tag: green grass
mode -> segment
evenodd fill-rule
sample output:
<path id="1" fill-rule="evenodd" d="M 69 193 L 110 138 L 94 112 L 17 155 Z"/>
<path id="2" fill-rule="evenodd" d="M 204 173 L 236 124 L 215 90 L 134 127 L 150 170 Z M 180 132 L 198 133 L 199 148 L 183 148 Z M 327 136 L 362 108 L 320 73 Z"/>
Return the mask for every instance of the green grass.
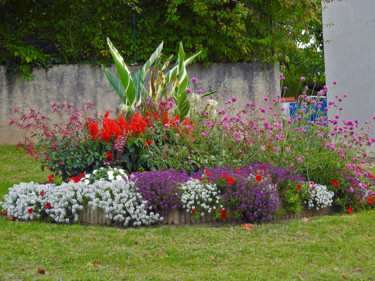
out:
<path id="1" fill-rule="evenodd" d="M 38 182 L 44 182 L 48 180 L 48 176 L 52 173 L 48 171 L 43 172 L 41 169 L 41 165 L 39 162 L 35 161 L 33 157 L 26 155 L 22 149 L 18 149 L 14 146 L 0 146 L 0 200 L 2 200 L 4 194 L 6 194 L 9 187 L 21 182 L 27 182 L 31 181 Z"/>
<path id="2" fill-rule="evenodd" d="M 250 232 L 239 227 L 227 225 L 215 228 L 201 226 L 176 228 L 164 226 L 156 228 L 146 227 L 125 229 L 72 225 L 72 226 L 40 223 L 12 222 L 0 218 L 0 280 L 162 280 L 343 280 L 342 274 L 352 280 L 374 280 L 375 211 L 367 211 L 357 214 L 315 218 L 310 222 L 297 221 L 280 224 L 267 224 L 256 226 L 255 231 Z M 46 275 L 37 274 L 38 267 L 46 270 Z M 93 262 L 99 258 L 98 264 Z"/>
<path id="3" fill-rule="evenodd" d="M 375 211 L 368 211 L 355 214 L 348 214 L 313 218 L 312 221 L 291 221 L 278 224 L 274 223 L 257 225 L 254 231 L 250 232 L 236 225 L 224 225 L 216 227 L 199 226 L 171 227 L 112 228 L 75 225 L 62 225 L 33 222 L 10 222 L 4 217 L 0 218 L 0 280 L 346 280 L 375 280 L 374 262 L 375 258 Z M 1 171 L 1 194 L 6 193 L 7 188 L 20 181 L 45 181 L 49 174 L 38 172 L 39 165 L 12 147 L 0 147 Z M 46 275 L 41 275 L 36 272 L 40 267 L 46 270 Z"/>

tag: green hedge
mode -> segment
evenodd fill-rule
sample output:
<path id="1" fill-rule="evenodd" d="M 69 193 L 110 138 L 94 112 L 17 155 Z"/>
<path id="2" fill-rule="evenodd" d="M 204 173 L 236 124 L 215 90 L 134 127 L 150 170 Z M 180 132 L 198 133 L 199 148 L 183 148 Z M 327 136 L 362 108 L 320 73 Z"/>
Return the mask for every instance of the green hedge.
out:
<path id="1" fill-rule="evenodd" d="M 284 61 L 288 53 L 296 49 L 296 41 L 308 41 L 308 35 L 302 35 L 301 31 L 316 23 L 319 19 L 320 1 L 310 0 L 303 1 L 295 0 L 250 0 L 242 1 L 220 0 L 137 0 L 0 0 L 0 7 L 2 14 L 0 24 L 0 64 L 5 64 L 8 68 L 8 73 L 22 71 L 27 79 L 32 79 L 30 74 L 33 66 L 44 67 L 54 64 L 86 63 L 93 64 L 108 64 L 112 61 L 106 44 L 107 35 L 119 49 L 127 62 L 134 62 L 134 52 L 136 52 L 138 62 L 144 62 L 161 42 L 165 41 L 164 48 L 165 55 L 175 53 L 181 40 L 187 53 L 203 52 L 198 60 L 206 64 L 215 62 L 259 61 L 263 63 Z M 136 19 L 136 40 L 133 39 L 133 14 Z"/>

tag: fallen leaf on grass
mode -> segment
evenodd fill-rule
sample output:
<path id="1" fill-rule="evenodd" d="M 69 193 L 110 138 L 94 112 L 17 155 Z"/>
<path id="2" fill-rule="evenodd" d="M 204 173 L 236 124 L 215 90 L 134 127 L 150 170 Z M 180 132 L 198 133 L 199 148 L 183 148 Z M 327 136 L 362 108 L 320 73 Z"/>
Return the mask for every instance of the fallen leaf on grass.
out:
<path id="1" fill-rule="evenodd" d="M 1 212 L 1 214 L 5 216 L 6 214 L 7 216 L 7 210 L 3 209 Z"/>
<path id="2" fill-rule="evenodd" d="M 33 249 L 38 249 L 37 246 L 36 247 L 34 244 Z"/>
<path id="3" fill-rule="evenodd" d="M 101 268 L 102 266 L 98 264 L 94 264 L 94 267 L 97 268 Z"/>
<path id="4" fill-rule="evenodd" d="M 159 249 L 158 252 L 159 254 L 163 254 L 165 252 L 161 249 Z"/>
<path id="5" fill-rule="evenodd" d="M 40 267 L 37 271 L 38 274 L 40 274 L 44 275 L 45 273 L 45 269 L 41 268 Z"/>
<path id="6" fill-rule="evenodd" d="M 313 221 L 307 217 L 303 217 L 302 220 L 304 222 L 306 222 Z"/>
<path id="7" fill-rule="evenodd" d="M 357 249 L 357 251 L 360 255 L 361 252 L 360 249 Z"/>
<path id="8" fill-rule="evenodd" d="M 95 265 L 99 263 L 99 259 L 95 259 L 93 263 L 93 265 Z"/>
<path id="9" fill-rule="evenodd" d="M 15 217 L 13 216 L 9 216 L 8 219 L 10 221 L 15 221 Z"/>
<path id="10" fill-rule="evenodd" d="M 360 258 L 357 260 L 360 262 L 363 260 Z"/>
<path id="11" fill-rule="evenodd" d="M 210 256 L 210 259 L 214 261 L 215 261 L 215 257 L 214 256 Z"/>
<path id="12" fill-rule="evenodd" d="M 342 276 L 341 274 L 342 278 L 346 279 L 347 281 L 348 277 L 346 275 L 342 274 Z"/>
<path id="13" fill-rule="evenodd" d="M 254 230 L 254 226 L 251 224 L 242 224 L 241 227 L 242 228 L 247 230 L 250 231 Z"/>
<path id="14" fill-rule="evenodd" d="M 129 262 L 127 265 L 126 263 L 126 267 L 129 268 L 130 266 Z"/>

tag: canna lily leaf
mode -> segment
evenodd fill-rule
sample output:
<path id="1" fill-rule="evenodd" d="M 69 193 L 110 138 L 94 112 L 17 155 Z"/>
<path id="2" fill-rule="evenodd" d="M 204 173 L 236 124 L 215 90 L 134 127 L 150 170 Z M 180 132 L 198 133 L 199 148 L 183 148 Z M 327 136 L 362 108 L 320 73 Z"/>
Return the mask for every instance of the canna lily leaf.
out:
<path id="1" fill-rule="evenodd" d="M 131 74 L 126 65 L 122 57 L 117 50 L 113 45 L 109 38 L 107 38 L 107 43 L 110 49 L 110 51 L 114 60 L 117 71 L 125 93 L 127 104 L 131 107 L 134 103 L 136 97 L 136 93 L 134 83 L 131 77 Z"/>
<path id="2" fill-rule="evenodd" d="M 112 86 L 113 87 L 123 103 L 126 104 L 126 99 L 125 94 L 121 81 L 111 73 L 108 69 L 103 66 L 102 67 L 102 68 L 108 80 Z"/>

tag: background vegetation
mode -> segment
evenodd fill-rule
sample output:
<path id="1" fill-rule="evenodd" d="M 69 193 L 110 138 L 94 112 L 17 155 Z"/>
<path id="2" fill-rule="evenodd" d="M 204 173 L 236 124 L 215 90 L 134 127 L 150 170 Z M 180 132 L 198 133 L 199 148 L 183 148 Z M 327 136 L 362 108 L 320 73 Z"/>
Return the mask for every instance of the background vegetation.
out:
<path id="1" fill-rule="evenodd" d="M 202 52 L 198 60 L 206 65 L 215 62 L 259 61 L 263 63 L 272 63 L 279 62 L 284 68 L 284 75 L 290 74 L 299 75 L 302 71 L 305 77 L 314 71 L 323 73 L 324 66 L 321 54 L 313 54 L 322 40 L 318 40 L 307 50 L 298 48 L 299 44 L 305 44 L 313 38 L 321 37 L 321 5 L 320 0 L 301 1 L 297 0 L 250 0 L 242 1 L 220 0 L 168 0 L 164 1 L 144 0 L 74 0 L 70 1 L 56 0 L 52 1 L 46 0 L 0 0 L 0 7 L 3 12 L 0 24 L 0 64 L 6 65 L 9 75 L 21 70 L 26 78 L 31 80 L 32 67 L 47 67 L 54 64 L 86 63 L 95 64 L 108 64 L 112 61 L 106 43 L 107 36 L 118 46 L 126 62 L 144 62 L 161 42 L 165 42 L 164 54 L 169 55 L 175 53 L 181 40 L 187 53 Z M 134 39 L 133 27 L 137 31 Z"/>

